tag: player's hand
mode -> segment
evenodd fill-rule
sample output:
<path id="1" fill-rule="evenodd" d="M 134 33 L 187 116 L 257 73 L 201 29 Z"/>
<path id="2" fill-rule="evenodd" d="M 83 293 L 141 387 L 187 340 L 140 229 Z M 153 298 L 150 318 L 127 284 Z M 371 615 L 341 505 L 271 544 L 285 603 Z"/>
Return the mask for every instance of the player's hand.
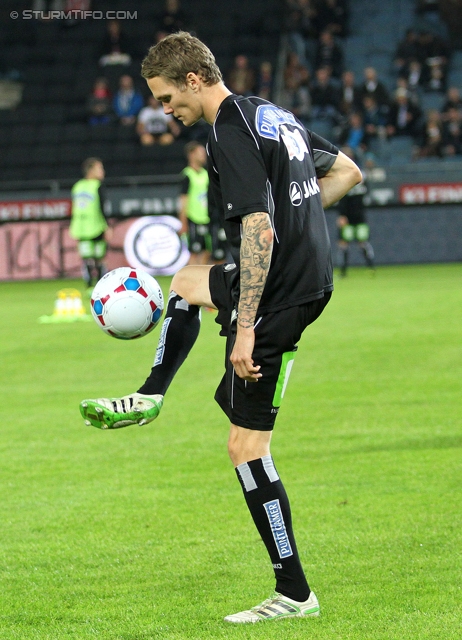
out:
<path id="1" fill-rule="evenodd" d="M 253 328 L 243 328 L 238 326 L 236 340 L 230 358 L 232 364 L 237 375 L 241 378 L 249 382 L 257 382 L 262 376 L 259 365 L 255 365 L 252 357 L 255 340 L 255 334 Z"/>

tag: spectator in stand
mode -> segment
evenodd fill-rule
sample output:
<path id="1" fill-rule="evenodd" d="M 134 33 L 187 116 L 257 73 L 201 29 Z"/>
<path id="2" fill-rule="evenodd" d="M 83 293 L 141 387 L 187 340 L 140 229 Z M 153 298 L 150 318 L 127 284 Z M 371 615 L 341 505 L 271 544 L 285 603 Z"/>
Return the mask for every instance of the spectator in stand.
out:
<path id="1" fill-rule="evenodd" d="M 317 10 L 317 16 L 316 21 L 319 31 L 321 32 L 327 29 L 336 36 L 343 37 L 347 35 L 347 23 L 348 19 L 347 4 L 345 0 L 325 0 L 318 3 Z"/>
<path id="2" fill-rule="evenodd" d="M 355 82 L 355 76 L 352 70 L 347 70 L 342 73 L 340 92 L 341 94 L 340 107 L 340 111 L 342 115 L 348 116 L 351 112 L 361 110 L 361 97 L 360 92 Z"/>
<path id="3" fill-rule="evenodd" d="M 164 10 L 160 19 L 159 27 L 160 26 L 159 31 L 166 34 L 166 35 L 172 33 L 185 30 L 187 24 L 187 20 L 185 12 L 181 8 L 179 0 L 166 0 Z"/>
<path id="4" fill-rule="evenodd" d="M 432 67 L 440 67 L 445 80 L 450 57 L 450 45 L 440 37 L 428 31 L 423 31 L 418 34 L 418 56 L 425 68 L 426 73 L 430 76 Z"/>
<path id="5" fill-rule="evenodd" d="M 358 160 L 361 160 L 368 147 L 368 136 L 364 125 L 362 113 L 354 111 L 349 114 L 348 119 L 340 131 L 339 140 L 340 145 L 344 145 L 353 150 Z"/>
<path id="6" fill-rule="evenodd" d="M 386 129 L 388 113 L 384 108 L 380 106 L 372 95 L 365 95 L 363 99 L 363 107 L 362 112 L 363 114 L 364 128 L 369 140 L 372 138 L 377 138 L 384 139 L 386 136 Z"/>
<path id="7" fill-rule="evenodd" d="M 448 109 L 446 116 L 446 120 L 443 124 L 443 154 L 448 157 L 462 154 L 462 113 L 457 109 L 452 107 Z"/>
<path id="8" fill-rule="evenodd" d="M 87 100 L 87 110 L 89 114 L 89 125 L 109 124 L 112 118 L 112 95 L 108 83 L 108 81 L 104 76 L 96 79 L 90 95 Z"/>
<path id="9" fill-rule="evenodd" d="M 272 95 L 273 76 L 272 75 L 272 66 L 271 62 L 267 61 L 263 61 L 260 65 L 258 77 L 257 82 L 257 96 L 258 96 L 266 100 L 270 100 Z"/>
<path id="10" fill-rule="evenodd" d="M 129 65 L 132 61 L 130 40 L 122 30 L 121 23 L 117 20 L 109 20 L 107 24 L 107 30 L 101 46 L 99 62 L 101 66 L 114 65 L 118 64 L 123 65 Z"/>
<path id="11" fill-rule="evenodd" d="M 240 54 L 235 57 L 234 64 L 228 74 L 226 84 L 232 92 L 239 95 L 248 96 L 252 95 L 255 89 L 255 74 L 249 63 L 247 56 Z"/>
<path id="12" fill-rule="evenodd" d="M 390 108 L 386 130 L 389 137 L 400 135 L 404 135 L 416 137 L 421 130 L 421 118 L 422 114 L 421 109 L 410 101 L 408 91 L 402 88 L 398 88 L 395 93 L 395 96 Z"/>
<path id="13" fill-rule="evenodd" d="M 422 130 L 422 134 L 417 147 L 415 155 L 415 158 L 442 157 L 443 153 L 443 130 L 442 126 L 441 115 L 438 110 L 433 109 L 428 111 L 426 119 Z"/>
<path id="14" fill-rule="evenodd" d="M 287 14 L 285 28 L 288 35 L 288 40 L 289 50 L 297 54 L 301 64 L 308 67 L 311 55 L 307 55 L 307 50 L 313 50 L 314 55 L 318 33 L 318 29 L 316 24 L 317 14 L 317 9 L 315 0 L 287 0 Z"/>
<path id="15" fill-rule="evenodd" d="M 420 106 L 421 102 L 421 90 L 414 89 L 412 90 L 409 89 L 408 83 L 405 77 L 398 77 L 396 83 L 395 91 L 400 88 L 405 89 L 408 93 L 409 100 L 415 105 Z"/>
<path id="16" fill-rule="evenodd" d="M 442 119 L 444 122 L 447 118 L 447 114 L 450 108 L 454 108 L 462 112 L 462 99 L 459 88 L 455 86 L 451 86 L 447 91 L 446 95 L 446 99 L 441 109 Z"/>
<path id="17" fill-rule="evenodd" d="M 330 68 L 326 67 L 321 67 L 315 71 L 315 78 L 310 88 L 312 104 L 313 105 L 312 112 L 313 117 L 329 120 L 332 125 L 336 125 L 341 121 L 340 108 L 340 103 L 341 97 L 338 85 L 332 80 Z"/>
<path id="18" fill-rule="evenodd" d="M 444 93 L 447 89 L 446 76 L 443 69 L 442 65 L 438 62 L 435 61 L 433 64 L 429 65 L 429 75 L 427 79 L 424 84 L 424 90 L 427 92 L 433 92 Z"/>
<path id="19" fill-rule="evenodd" d="M 141 109 L 138 116 L 137 123 L 137 130 L 142 146 L 151 146 L 155 144 L 163 145 L 163 146 L 172 144 L 179 135 L 181 130 L 178 124 L 170 114 L 165 114 L 162 105 L 151 95 L 148 101 L 148 105 Z"/>
<path id="20" fill-rule="evenodd" d="M 416 58 L 412 58 L 401 72 L 400 77 L 405 79 L 406 81 L 409 92 L 415 94 L 419 94 L 419 93 L 426 81 L 426 76 L 424 68 L 420 60 Z"/>
<path id="21" fill-rule="evenodd" d="M 383 82 L 381 82 L 378 78 L 376 69 L 372 67 L 366 67 L 364 70 L 364 80 L 360 87 L 361 100 L 367 95 L 374 97 L 378 105 L 382 108 L 387 109 L 389 105 L 389 97 L 388 92 Z"/>
<path id="22" fill-rule="evenodd" d="M 279 104 L 293 113 L 302 120 L 306 127 L 311 115 L 311 98 L 309 85 L 310 75 L 309 70 L 299 62 L 298 57 L 294 52 L 288 53 L 287 64 L 284 70 L 284 85 L 280 99 Z"/>
<path id="23" fill-rule="evenodd" d="M 136 90 L 134 86 L 133 78 L 128 75 L 122 75 L 119 80 L 119 88 L 114 97 L 113 102 L 113 109 L 121 124 L 125 126 L 130 126 L 135 124 L 138 114 L 143 106 L 144 102 L 141 93 Z"/>
<path id="24" fill-rule="evenodd" d="M 332 33 L 327 29 L 321 32 L 318 42 L 315 59 L 315 70 L 321 67 L 331 67 L 331 74 L 333 78 L 340 78 L 343 71 L 343 49 L 336 41 Z"/>
<path id="25" fill-rule="evenodd" d="M 283 72 L 284 84 L 284 91 L 288 91 L 291 96 L 298 88 L 306 79 L 310 75 L 307 67 L 301 63 L 296 53 L 290 51 L 287 56 L 286 65 Z"/>
<path id="26" fill-rule="evenodd" d="M 416 30 L 412 28 L 408 28 L 403 39 L 399 42 L 394 55 L 394 66 L 398 74 L 402 74 L 408 66 L 411 60 L 419 58 L 418 36 Z"/>

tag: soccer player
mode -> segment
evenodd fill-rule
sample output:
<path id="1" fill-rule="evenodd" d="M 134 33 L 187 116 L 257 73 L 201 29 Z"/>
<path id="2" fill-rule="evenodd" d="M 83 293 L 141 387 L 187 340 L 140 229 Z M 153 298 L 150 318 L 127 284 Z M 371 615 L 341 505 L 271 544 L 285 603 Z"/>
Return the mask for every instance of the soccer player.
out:
<path id="1" fill-rule="evenodd" d="M 82 262 L 83 279 L 88 289 L 102 277 L 104 271 L 103 261 L 107 250 L 107 245 L 104 234 L 108 227 L 104 212 L 104 196 L 101 184 L 105 176 L 105 171 L 102 161 L 98 158 L 92 157 L 86 159 L 82 165 L 83 178 L 72 186 L 72 205 L 71 222 L 69 232 L 71 236 L 78 241 L 78 249 Z"/>
<path id="2" fill-rule="evenodd" d="M 208 191 L 209 179 L 207 171 L 204 167 L 207 162 L 207 157 L 205 147 L 197 141 L 190 141 L 185 146 L 185 152 L 187 159 L 187 166 L 182 170 L 183 179 L 181 184 L 180 205 L 180 219 L 182 223 L 181 233 L 188 233 L 188 243 L 191 256 L 189 264 L 193 265 L 205 264 L 209 256 L 206 243 L 209 236 Z"/>
<path id="3" fill-rule="evenodd" d="M 374 263 L 374 249 L 369 241 L 370 231 L 367 221 L 364 198 L 367 193 L 367 187 L 364 180 L 352 188 L 338 203 L 338 207 L 339 215 L 337 219 L 337 225 L 339 233 L 338 246 L 339 252 L 340 272 L 341 278 L 347 275 L 349 256 L 349 247 L 352 242 L 357 242 L 363 254 L 366 264 L 373 273 L 375 268 Z M 351 158 L 354 159 L 354 154 L 352 149 L 348 147 L 343 147 L 342 151 Z"/>
<path id="4" fill-rule="evenodd" d="M 152 92 L 166 110 L 189 127 L 202 117 L 212 125 L 208 141 L 208 165 L 212 197 L 220 204 L 225 229 L 235 263 L 210 266 L 186 266 L 172 278 L 170 297 L 151 373 L 138 392 L 117 399 L 83 400 L 80 411 L 88 424 L 107 429 L 136 423 L 144 424 L 158 417 L 168 386 L 196 340 L 200 325 L 200 305 L 218 309 L 217 321 L 226 340 L 226 372 L 214 396 L 231 423 L 228 450 L 252 517 L 267 549 L 276 577 L 276 591 L 269 599 L 248 610 L 226 616 L 230 623 L 250 623 L 284 617 L 319 616 L 319 603 L 308 584 L 299 557 L 292 526 L 289 501 L 270 452 L 271 436 L 302 331 L 321 314 L 332 294 L 332 261 L 323 207 L 335 203 L 362 178 L 356 164 L 327 141 L 306 130 L 292 114 L 260 98 L 233 95 L 224 84 L 212 53 L 202 42 L 184 31 L 170 35 L 151 48 L 142 64 L 142 74 Z"/>

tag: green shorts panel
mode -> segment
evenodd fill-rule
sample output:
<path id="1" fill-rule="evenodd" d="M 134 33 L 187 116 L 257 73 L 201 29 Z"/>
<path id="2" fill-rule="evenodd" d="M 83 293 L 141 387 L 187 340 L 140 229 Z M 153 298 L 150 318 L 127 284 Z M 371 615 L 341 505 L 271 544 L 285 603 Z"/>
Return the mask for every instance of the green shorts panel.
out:
<path id="1" fill-rule="evenodd" d="M 105 240 L 83 240 L 78 242 L 78 248 L 79 254 L 82 259 L 101 259 L 105 257 L 107 249 L 107 244 Z"/>
<path id="2" fill-rule="evenodd" d="M 369 238 L 369 225 L 365 223 L 363 223 L 356 225 L 346 225 L 342 227 L 340 231 L 341 239 L 347 242 L 357 241 L 358 242 L 366 242 Z"/>

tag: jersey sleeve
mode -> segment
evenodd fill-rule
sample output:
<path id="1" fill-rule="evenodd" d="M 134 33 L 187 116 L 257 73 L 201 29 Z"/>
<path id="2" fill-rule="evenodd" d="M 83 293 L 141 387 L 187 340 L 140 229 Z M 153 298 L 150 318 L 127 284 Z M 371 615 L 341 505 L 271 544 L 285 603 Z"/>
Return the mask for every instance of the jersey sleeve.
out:
<path id="1" fill-rule="evenodd" d="M 311 141 L 316 172 L 318 178 L 324 177 L 328 172 L 334 163 L 340 150 L 328 141 L 312 131 L 307 131 Z"/>
<path id="2" fill-rule="evenodd" d="M 219 177 L 220 188 L 222 196 L 222 203 L 225 219 L 231 219 L 240 218 L 251 213 L 269 211 L 267 187 L 267 172 L 257 139 L 243 117 L 240 116 L 215 128 L 215 138 L 213 146 L 213 166 Z"/>
<path id="3" fill-rule="evenodd" d="M 190 180 L 188 176 L 184 174 L 180 184 L 180 195 L 187 195 L 189 190 Z"/>

